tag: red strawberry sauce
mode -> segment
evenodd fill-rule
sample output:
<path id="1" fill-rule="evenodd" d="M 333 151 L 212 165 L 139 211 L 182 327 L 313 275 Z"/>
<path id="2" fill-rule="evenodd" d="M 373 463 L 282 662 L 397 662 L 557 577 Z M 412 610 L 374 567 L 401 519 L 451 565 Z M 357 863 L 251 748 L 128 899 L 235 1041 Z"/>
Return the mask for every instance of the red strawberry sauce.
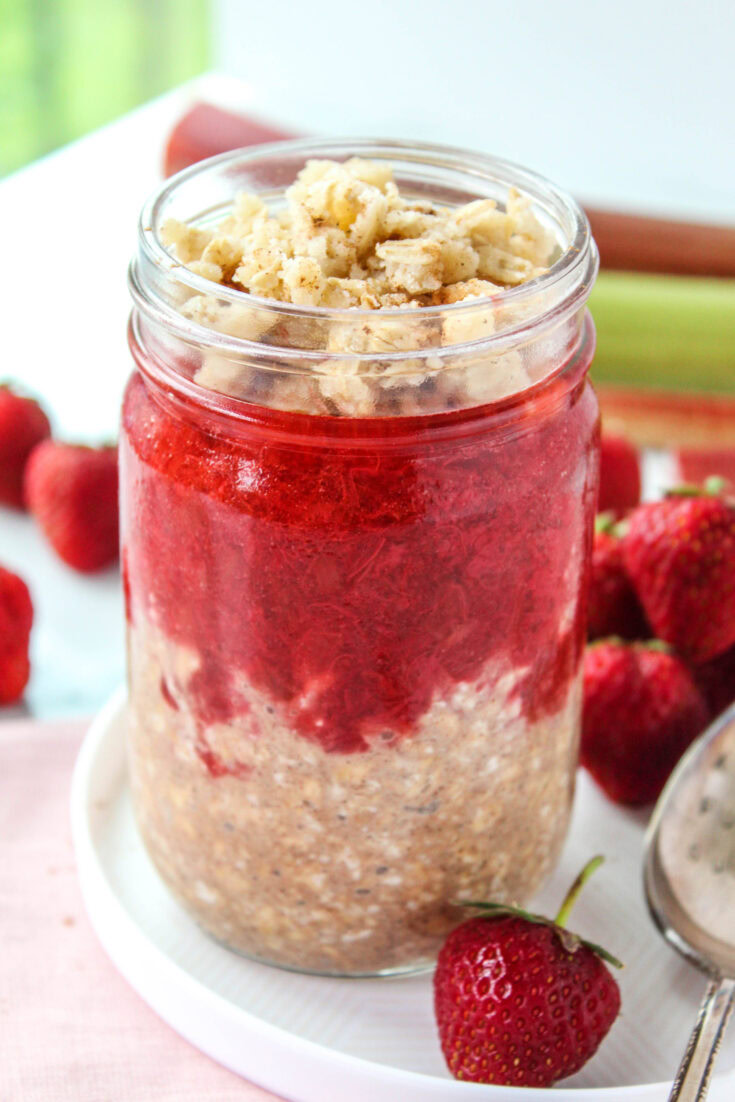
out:
<path id="1" fill-rule="evenodd" d="M 598 406 L 586 377 L 588 355 L 519 399 L 447 414 L 364 420 L 279 412 L 238 402 L 242 415 L 217 419 L 138 373 L 131 379 L 124 402 L 122 456 L 128 530 L 124 535 L 128 617 L 149 619 L 172 639 L 200 652 L 201 667 L 187 685 L 178 686 L 203 725 L 243 712 L 232 677 L 236 670 L 286 710 L 296 731 L 332 752 L 355 753 L 408 736 L 435 696 L 478 678 L 491 658 L 496 674 L 521 666 L 527 671 L 517 690 L 522 710 L 531 720 L 559 709 L 578 666 L 585 634 L 580 602 L 586 580 L 597 479 Z M 223 768 L 203 745 L 201 756 L 215 776 Z"/>

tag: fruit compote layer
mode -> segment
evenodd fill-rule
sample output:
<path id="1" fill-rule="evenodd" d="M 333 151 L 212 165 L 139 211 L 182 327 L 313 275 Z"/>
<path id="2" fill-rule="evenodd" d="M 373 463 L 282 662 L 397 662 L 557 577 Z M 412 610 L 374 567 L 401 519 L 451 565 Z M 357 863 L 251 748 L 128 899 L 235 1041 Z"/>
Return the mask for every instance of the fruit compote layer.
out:
<path id="1" fill-rule="evenodd" d="M 271 962 L 336 974 L 413 968 L 429 961 L 459 913 L 450 904 L 459 898 L 527 899 L 552 866 L 564 837 L 571 801 L 578 734 L 578 672 L 584 634 L 582 606 L 596 488 L 597 405 L 579 360 L 525 397 L 478 409 L 413 418 L 355 419 L 278 412 L 249 406 L 238 420 L 212 418 L 138 374 L 130 381 L 123 412 L 124 558 L 130 641 L 132 775 L 142 833 L 160 872 L 205 928 L 234 948 Z"/>

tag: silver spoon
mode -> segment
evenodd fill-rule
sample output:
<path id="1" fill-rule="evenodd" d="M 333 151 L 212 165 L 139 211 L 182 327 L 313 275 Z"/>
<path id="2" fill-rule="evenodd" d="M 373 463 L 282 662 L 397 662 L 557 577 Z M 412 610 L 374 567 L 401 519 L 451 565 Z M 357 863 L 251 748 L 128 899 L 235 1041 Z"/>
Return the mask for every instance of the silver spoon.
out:
<path id="1" fill-rule="evenodd" d="M 710 977 L 696 1023 L 672 1087 L 668 1102 L 695 1102 L 706 1097 L 714 1063 L 735 998 L 735 708 L 734 704 L 691 746 L 671 776 L 658 801 L 647 832 L 644 877 L 646 895 L 652 918 L 667 941 Z"/>

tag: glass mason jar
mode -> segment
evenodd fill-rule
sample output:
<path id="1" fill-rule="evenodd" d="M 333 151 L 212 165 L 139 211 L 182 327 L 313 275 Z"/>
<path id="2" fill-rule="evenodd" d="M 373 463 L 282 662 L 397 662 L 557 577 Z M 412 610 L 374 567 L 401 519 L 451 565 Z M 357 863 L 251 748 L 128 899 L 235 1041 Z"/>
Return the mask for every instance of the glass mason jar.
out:
<path id="1" fill-rule="evenodd" d="M 124 563 L 129 641 L 129 758 L 137 819 L 148 850 L 163 879 L 204 929 L 225 945 L 260 960 L 305 971 L 351 975 L 401 972 L 431 964 L 442 938 L 462 918 L 461 899 L 528 900 L 554 866 L 568 825 L 577 756 L 586 581 L 597 486 L 598 408 L 587 377 L 595 340 L 586 307 L 598 260 L 586 219 L 573 200 L 534 174 L 492 158 L 425 144 L 307 141 L 228 154 L 189 169 L 164 185 L 142 213 L 138 255 L 132 265 L 130 342 L 136 366 L 124 400 L 121 457 Z M 343 159 L 353 155 L 391 163 L 402 192 L 452 205 L 521 189 L 558 242 L 557 259 L 546 274 L 497 295 L 440 307 L 332 310 L 262 299 L 209 282 L 174 260 L 161 243 L 161 226 L 170 216 L 202 226 L 222 219 L 240 190 L 255 191 L 274 205 L 309 158 Z"/>

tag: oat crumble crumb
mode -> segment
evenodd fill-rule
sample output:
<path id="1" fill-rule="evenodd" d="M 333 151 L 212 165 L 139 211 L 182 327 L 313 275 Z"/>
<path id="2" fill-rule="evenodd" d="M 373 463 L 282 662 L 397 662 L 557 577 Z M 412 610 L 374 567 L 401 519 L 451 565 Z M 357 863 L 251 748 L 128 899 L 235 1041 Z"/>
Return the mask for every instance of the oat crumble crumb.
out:
<path id="1" fill-rule="evenodd" d="M 408 302 L 425 306 L 422 296 L 476 278 L 498 290 L 533 278 L 548 269 L 555 247 L 553 236 L 536 218 L 529 199 L 511 188 L 504 211 L 493 200 L 479 199 L 453 210 L 401 195 L 388 164 L 353 158 L 343 163 L 326 160 L 310 160 L 286 193 L 287 207 L 273 214 L 255 194 L 239 194 L 230 215 L 215 229 L 198 228 L 170 219 L 162 227 L 162 239 L 182 263 L 207 279 L 277 300 L 311 306 L 353 305 L 376 309 Z"/>

